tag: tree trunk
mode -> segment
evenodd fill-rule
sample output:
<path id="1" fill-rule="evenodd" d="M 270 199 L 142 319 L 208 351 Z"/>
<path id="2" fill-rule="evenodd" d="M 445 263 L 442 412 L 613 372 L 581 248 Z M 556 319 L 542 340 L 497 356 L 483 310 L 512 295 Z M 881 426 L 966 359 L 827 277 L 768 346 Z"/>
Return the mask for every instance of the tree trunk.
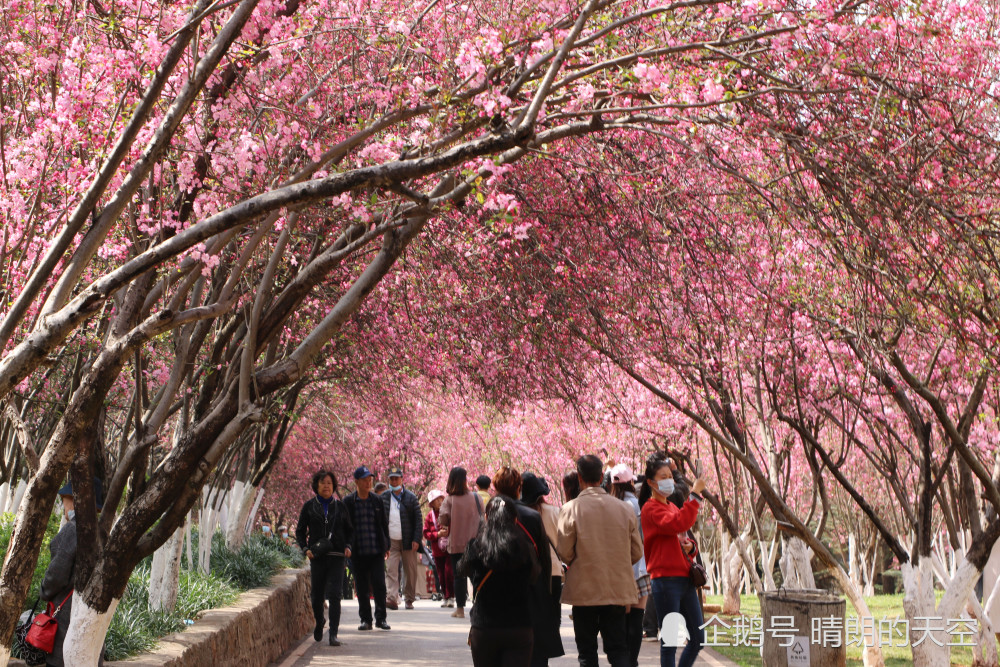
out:
<path id="1" fill-rule="evenodd" d="M 973 657 L 972 667 L 1000 667 L 1000 657 L 998 653 L 996 636 L 994 630 L 996 629 L 974 596 L 966 606 L 966 612 L 970 618 L 978 620 L 977 633 L 972 647 Z"/>
<path id="2" fill-rule="evenodd" d="M 911 562 L 905 563 L 901 568 L 904 591 L 903 607 L 907 618 L 910 622 L 910 631 L 909 642 L 911 646 L 914 667 L 950 667 L 950 650 L 947 645 L 950 639 L 945 632 L 931 632 L 937 643 L 916 630 L 915 624 L 917 617 L 934 618 L 937 614 L 934 590 L 934 574 L 930 557 L 921 558 L 918 566 L 914 567 Z"/>
<path id="3" fill-rule="evenodd" d="M 805 590 L 816 588 L 815 580 L 811 565 L 811 551 L 804 541 L 796 537 L 791 537 L 784 540 L 780 562 L 780 566 L 783 576 L 783 588 Z"/>
<path id="4" fill-rule="evenodd" d="M 251 533 L 261 504 L 264 496 L 265 490 L 262 486 L 257 491 L 253 507 L 247 520 L 246 530 L 247 534 Z M 272 523 L 272 527 L 276 530 L 280 523 Z"/>
<path id="5" fill-rule="evenodd" d="M 777 556 L 778 552 L 776 539 L 772 539 L 767 552 L 767 558 L 762 560 L 764 571 L 763 575 L 764 587 L 765 591 L 775 590 L 777 587 L 773 577 L 774 566 L 777 560 Z"/>
<path id="6" fill-rule="evenodd" d="M 13 494 L 9 499 L 9 503 L 4 511 L 16 514 L 27 488 L 27 485 L 23 477 L 18 483 Z"/>
<path id="7" fill-rule="evenodd" d="M 723 596 L 722 613 L 732 615 L 739 614 L 741 606 L 740 589 L 742 578 L 742 562 L 737 545 L 724 534 L 722 556 L 720 563 L 720 567 L 722 575 L 722 592 Z"/>
<path id="8" fill-rule="evenodd" d="M 825 562 L 844 594 L 855 608 L 858 618 L 874 618 L 859 588 L 854 586 L 846 572 L 836 561 Z M 870 645 L 864 641 L 863 662 L 864 667 L 885 667 L 885 661 L 877 637 L 873 637 Z"/>
<path id="9" fill-rule="evenodd" d="M 206 487 L 203 502 L 202 517 L 199 527 L 199 568 L 202 573 L 209 574 L 211 562 L 212 541 L 225 498 L 218 495 L 218 490 L 216 490 L 216 498 L 214 503 L 209 504 L 208 499 L 212 496 L 210 487 Z"/>
<path id="10" fill-rule="evenodd" d="M 189 512 L 185 520 L 184 528 L 184 532 L 186 547 L 187 565 L 187 569 L 193 571 L 197 568 L 193 559 L 191 533 L 192 535 L 191 526 L 191 512 Z"/>
<path id="11" fill-rule="evenodd" d="M 990 556 L 983 573 L 984 588 L 982 602 L 985 614 L 988 618 L 995 632 L 1000 632 L 1000 540 L 993 545 Z"/>
<path id="12" fill-rule="evenodd" d="M 848 533 L 848 558 L 849 576 L 854 585 L 859 588 L 863 587 L 862 577 L 856 538 L 854 531 Z"/>
<path id="13" fill-rule="evenodd" d="M 241 546 L 247 533 L 246 525 L 257 494 L 255 488 L 237 479 L 231 492 L 233 509 L 226 531 L 226 543 L 228 548 L 235 551 Z"/>
<path id="14" fill-rule="evenodd" d="M 179 584 L 180 564 L 184 539 L 184 527 L 177 529 L 171 538 L 160 547 L 154 554 L 152 562 L 149 587 L 149 604 L 151 609 L 159 611 L 173 611 L 176 605 Z"/>
<path id="15" fill-rule="evenodd" d="M 228 527 L 231 514 L 230 507 L 233 497 L 231 493 L 225 493 L 220 500 L 220 503 L 216 515 L 219 528 L 225 535 Z"/>
<path id="16" fill-rule="evenodd" d="M 879 551 L 878 547 L 879 537 L 876 533 L 875 543 L 872 549 L 872 556 L 870 564 L 864 562 L 864 569 L 865 579 L 863 595 L 867 597 L 871 597 L 875 595 L 874 583 L 875 573 L 879 560 Z"/>
<path id="17" fill-rule="evenodd" d="M 74 592 L 70 624 L 64 643 L 64 661 L 66 665 L 98 665 L 105 638 L 113 616 L 119 602 L 117 598 L 113 599 L 107 611 L 100 612 L 90 607 L 78 592 Z"/>

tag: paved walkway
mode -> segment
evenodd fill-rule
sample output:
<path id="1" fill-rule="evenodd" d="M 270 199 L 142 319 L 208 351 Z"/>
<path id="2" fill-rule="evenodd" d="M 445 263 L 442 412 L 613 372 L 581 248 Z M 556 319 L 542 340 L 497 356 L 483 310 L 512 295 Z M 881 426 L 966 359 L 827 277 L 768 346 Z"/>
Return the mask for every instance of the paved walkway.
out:
<path id="1" fill-rule="evenodd" d="M 357 601 L 343 601 L 339 638 L 344 644 L 339 647 L 328 647 L 326 632 L 321 642 L 315 642 L 310 633 L 277 662 L 273 667 L 338 666 L 364 665 L 431 667 L 472 665 L 471 656 L 467 643 L 469 620 L 449 617 L 452 609 L 441 609 L 440 603 L 427 600 L 416 601 L 414 610 L 389 611 L 388 621 L 393 630 L 362 632 L 357 631 L 358 620 Z M 568 606 L 563 606 L 562 636 L 567 655 L 549 662 L 550 667 L 573 667 L 578 665 Z M 709 649 L 703 649 L 695 667 L 735 667 L 735 663 L 724 658 Z M 654 667 L 659 665 L 658 643 L 643 642 L 640 660 L 640 667 Z M 601 653 L 602 664 L 607 661 Z"/>

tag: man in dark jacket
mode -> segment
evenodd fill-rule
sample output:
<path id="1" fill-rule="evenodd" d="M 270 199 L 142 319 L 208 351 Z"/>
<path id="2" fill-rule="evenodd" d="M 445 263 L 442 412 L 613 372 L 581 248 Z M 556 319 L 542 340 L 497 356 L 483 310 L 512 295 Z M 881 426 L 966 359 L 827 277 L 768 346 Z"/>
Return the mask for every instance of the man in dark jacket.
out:
<path id="1" fill-rule="evenodd" d="M 77 546 L 77 531 L 72 484 L 68 482 L 58 491 L 66 516 L 66 522 L 52 539 L 49 546 L 51 558 L 40 587 L 40 599 L 52 603 L 56 607 L 63 605 L 56 616 L 58 623 L 53 652 L 46 658 L 46 665 L 50 667 L 64 667 L 63 648 L 71 617 L 72 607 L 73 579 Z M 101 508 L 103 496 L 100 479 L 94 478 L 94 493 L 98 512 Z M 103 666 L 103 649 L 98 663 Z"/>
<path id="2" fill-rule="evenodd" d="M 405 578 L 405 609 L 412 609 L 416 594 L 417 568 L 422 537 L 422 517 L 417 496 L 403 486 L 403 470 L 396 466 L 388 471 L 389 488 L 382 496 L 387 517 L 390 542 L 390 547 L 386 566 L 387 570 L 387 608 L 398 609 L 399 579 L 399 566 L 402 561 Z"/>
<path id="3" fill-rule="evenodd" d="M 389 549 L 388 523 L 382 498 L 372 493 L 373 475 L 366 466 L 360 466 L 353 472 L 357 490 L 346 497 L 344 503 L 350 514 L 354 530 L 354 537 L 351 564 L 359 606 L 360 623 L 359 630 L 363 631 L 372 630 L 373 621 L 370 592 L 374 598 L 375 608 L 374 620 L 376 627 L 385 630 L 391 629 L 387 622 L 386 601 L 385 556 Z"/>

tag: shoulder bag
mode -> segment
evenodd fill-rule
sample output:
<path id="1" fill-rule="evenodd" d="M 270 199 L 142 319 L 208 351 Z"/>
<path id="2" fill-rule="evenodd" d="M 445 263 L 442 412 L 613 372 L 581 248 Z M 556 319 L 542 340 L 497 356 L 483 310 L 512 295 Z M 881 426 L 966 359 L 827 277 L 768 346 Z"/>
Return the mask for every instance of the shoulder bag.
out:
<path id="1" fill-rule="evenodd" d="M 315 556 L 332 555 L 336 555 L 334 546 L 332 539 L 338 514 L 338 509 L 336 505 L 336 498 L 331 503 L 333 517 L 331 521 L 328 513 L 324 515 L 324 530 L 327 534 L 316 541 L 310 548 Z"/>
<path id="2" fill-rule="evenodd" d="M 26 637 L 31 627 L 38 601 L 37 597 L 30 609 L 23 613 L 15 630 L 12 646 L 12 653 L 13 657 L 18 657 L 23 660 L 29 665 L 45 664 L 47 654 L 26 641 Z"/>
<path id="3" fill-rule="evenodd" d="M 46 611 L 35 615 L 27 632 L 25 638 L 26 643 L 48 654 L 53 651 L 58 625 L 58 614 L 74 592 L 72 590 L 53 611 L 53 602 L 48 602 Z"/>
<path id="4" fill-rule="evenodd" d="M 707 585 L 707 572 L 704 566 L 694 557 L 690 557 L 685 553 L 685 557 L 689 563 L 689 571 L 688 576 L 693 587 L 700 588 Z M 695 545 L 693 553 L 697 554 L 697 542 L 691 538 Z"/>

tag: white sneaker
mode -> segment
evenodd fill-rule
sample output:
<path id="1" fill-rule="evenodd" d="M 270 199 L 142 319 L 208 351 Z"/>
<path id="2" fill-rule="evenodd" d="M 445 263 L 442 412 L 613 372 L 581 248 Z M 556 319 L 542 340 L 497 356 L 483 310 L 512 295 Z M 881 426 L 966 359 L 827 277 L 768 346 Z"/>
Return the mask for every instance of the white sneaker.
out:
<path id="1" fill-rule="evenodd" d="M 446 606 L 450 608 L 454 608 L 455 606 L 455 599 L 453 598 L 448 598 L 447 600 L 447 604 Z"/>

